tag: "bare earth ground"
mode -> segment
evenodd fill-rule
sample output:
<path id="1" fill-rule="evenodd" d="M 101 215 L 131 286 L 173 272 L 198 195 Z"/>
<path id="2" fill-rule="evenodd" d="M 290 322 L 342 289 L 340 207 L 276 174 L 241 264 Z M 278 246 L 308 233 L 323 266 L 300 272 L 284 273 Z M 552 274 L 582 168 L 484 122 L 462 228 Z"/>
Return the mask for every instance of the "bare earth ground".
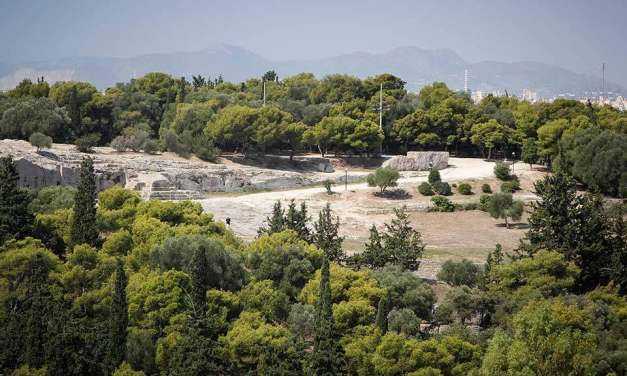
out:
<path id="1" fill-rule="evenodd" d="M 442 262 L 448 259 L 466 258 L 481 264 L 489 251 L 499 242 L 506 251 L 515 248 L 525 231 L 525 218 L 513 228 L 507 230 L 500 222 L 493 219 L 486 213 L 477 210 L 448 213 L 431 213 L 426 211 L 430 204 L 430 198 L 421 195 L 415 190 L 419 183 L 427 180 L 427 172 L 403 172 L 398 185 L 412 196 L 399 200 L 380 198 L 372 194 L 378 190 L 363 183 L 334 186 L 335 195 L 327 195 L 323 187 L 318 187 L 235 195 L 216 195 L 199 201 L 205 210 L 213 213 L 217 220 L 231 219 L 232 229 L 245 239 L 252 240 L 256 235 L 256 231 L 271 212 L 274 203 L 280 199 L 285 206 L 293 199 L 298 205 L 302 201 L 306 202 L 313 220 L 319 211 L 329 201 L 335 214 L 339 216 L 341 224 L 340 232 L 345 238 L 344 248 L 350 253 L 361 250 L 372 224 L 381 227 L 392 218 L 393 208 L 406 205 L 413 225 L 422 233 L 428 249 L 418 274 L 433 279 Z M 489 183 L 494 191 L 498 191 L 499 185 L 493 175 L 494 163 L 474 158 L 450 158 L 449 167 L 440 171 L 442 180 L 451 183 L 468 182 L 473 188 L 474 195 L 466 196 L 455 194 L 448 198 L 457 203 L 478 202 L 482 183 Z M 521 180 L 522 190 L 515 195 L 518 200 L 530 201 L 535 197 L 530 191 L 534 181 L 542 177 L 544 173 L 529 169 L 528 165 L 517 163 L 514 170 Z M 360 173 L 367 174 L 368 170 L 361 169 Z M 333 175 L 343 174 L 343 171 L 336 171 Z M 357 173 L 351 170 L 350 174 Z"/>

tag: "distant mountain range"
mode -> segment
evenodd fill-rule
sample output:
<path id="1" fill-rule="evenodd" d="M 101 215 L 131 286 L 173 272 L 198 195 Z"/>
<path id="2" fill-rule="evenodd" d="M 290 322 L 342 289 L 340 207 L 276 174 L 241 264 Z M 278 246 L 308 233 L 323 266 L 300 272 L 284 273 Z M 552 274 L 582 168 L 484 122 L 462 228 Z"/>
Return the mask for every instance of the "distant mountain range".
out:
<path id="1" fill-rule="evenodd" d="M 200 51 L 151 54 L 127 58 L 87 57 L 71 58 L 14 64 L 0 63 L 0 89 L 4 90 L 12 88 L 24 78 L 45 77 L 48 82 L 63 80 L 79 80 L 91 82 L 102 89 L 154 71 L 166 72 L 175 76 L 190 76 L 199 74 L 215 77 L 220 74 L 228 81 L 238 82 L 253 77 L 258 77 L 268 70 L 273 69 L 282 77 L 302 72 L 310 72 L 319 77 L 329 74 L 342 73 L 365 77 L 382 73 L 392 73 L 407 81 L 409 90 L 415 90 L 434 81 L 443 81 L 453 89 L 460 90 L 464 88 L 464 71 L 469 70 L 469 90 L 498 91 L 520 94 L 524 88 L 536 91 L 540 97 L 551 97 L 561 94 L 584 96 L 601 89 L 601 78 L 574 72 L 556 66 L 535 62 L 526 61 L 510 63 L 487 61 L 472 63 L 466 61 L 453 51 L 446 49 L 427 50 L 416 47 L 399 47 L 384 53 L 357 52 L 326 58 L 309 60 L 272 61 L 241 47 L 221 44 Z M 616 83 L 606 83 L 606 90 L 625 95 L 625 89 Z"/>

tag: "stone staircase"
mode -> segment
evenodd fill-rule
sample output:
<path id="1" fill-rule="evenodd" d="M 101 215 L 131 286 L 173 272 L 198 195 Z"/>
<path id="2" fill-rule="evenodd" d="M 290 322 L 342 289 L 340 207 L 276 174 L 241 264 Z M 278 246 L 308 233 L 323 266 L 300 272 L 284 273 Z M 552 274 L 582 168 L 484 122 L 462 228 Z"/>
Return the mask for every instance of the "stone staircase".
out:
<path id="1" fill-rule="evenodd" d="M 179 189 L 171 183 L 164 181 L 155 181 L 147 190 L 144 194 L 147 199 L 170 200 L 186 200 L 201 199 L 206 198 L 205 195 L 198 191 L 186 190 Z"/>

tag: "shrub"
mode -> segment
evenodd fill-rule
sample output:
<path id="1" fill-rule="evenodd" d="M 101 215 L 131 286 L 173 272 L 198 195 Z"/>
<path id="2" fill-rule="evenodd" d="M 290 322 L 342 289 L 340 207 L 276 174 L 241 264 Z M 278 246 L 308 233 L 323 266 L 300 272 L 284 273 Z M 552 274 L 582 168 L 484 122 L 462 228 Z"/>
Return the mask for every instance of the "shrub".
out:
<path id="1" fill-rule="evenodd" d="M 35 132 L 30 136 L 29 141 L 31 145 L 36 147 L 38 152 L 42 148 L 47 148 L 51 147 L 52 143 L 52 138 L 44 134 L 39 132 Z"/>
<path id="2" fill-rule="evenodd" d="M 465 259 L 458 262 L 449 260 L 444 263 L 437 275 L 437 278 L 453 286 L 458 286 L 465 285 L 470 287 L 474 287 L 478 281 L 480 270 L 478 266 L 468 260 Z"/>
<path id="3" fill-rule="evenodd" d="M 490 185 L 486 183 L 484 183 L 481 188 L 482 192 L 487 194 L 492 193 L 492 190 Z"/>
<path id="4" fill-rule="evenodd" d="M 418 187 L 418 192 L 424 196 L 431 196 L 434 194 L 433 190 L 431 186 L 432 185 L 427 182 L 422 182 Z"/>
<path id="5" fill-rule="evenodd" d="M 451 186 L 451 187 L 456 188 L 457 188 L 457 184 L 456 183 L 452 183 Z"/>
<path id="6" fill-rule="evenodd" d="M 326 190 L 326 193 L 329 195 L 333 194 L 332 188 L 333 182 L 330 180 L 328 179 L 324 181 L 323 184 Z"/>
<path id="7" fill-rule="evenodd" d="M 189 157 L 190 153 L 190 149 L 185 145 L 179 142 L 178 136 L 172 131 L 170 130 L 166 132 L 164 139 L 166 150 L 174 153 L 185 158 Z"/>
<path id="8" fill-rule="evenodd" d="M 428 176 L 428 182 L 431 184 L 441 181 L 441 179 L 439 171 L 435 169 L 431 169 Z"/>
<path id="9" fill-rule="evenodd" d="M 513 193 L 516 189 L 516 183 L 513 183 L 516 181 L 506 181 L 508 182 L 503 182 L 500 187 L 500 191 L 504 193 Z"/>
<path id="10" fill-rule="evenodd" d="M 440 196 L 436 196 L 431 198 L 431 200 L 435 207 L 435 211 L 444 212 L 452 212 L 456 209 L 454 205 L 448 198 Z"/>
<path id="11" fill-rule="evenodd" d="M 87 135 L 80 137 L 75 140 L 75 145 L 78 151 L 85 153 L 89 153 L 93 152 L 93 147 L 96 146 L 100 139 L 100 135 L 97 133 L 92 133 Z"/>
<path id="12" fill-rule="evenodd" d="M 475 210 L 479 209 L 479 204 L 475 202 L 470 202 L 472 203 L 468 203 L 464 204 L 463 209 L 466 210 Z"/>
<path id="13" fill-rule="evenodd" d="M 382 167 L 377 169 L 374 173 L 368 175 L 367 180 L 368 186 L 374 187 L 375 186 L 379 187 L 381 194 L 389 187 L 393 187 L 397 185 L 397 181 L 400 176 L 399 172 L 397 170 L 390 167 Z"/>
<path id="14" fill-rule="evenodd" d="M 509 166 L 504 163 L 500 162 L 497 162 L 494 167 L 494 173 L 496 177 L 500 180 L 504 181 L 510 179 L 510 170 Z"/>
<path id="15" fill-rule="evenodd" d="M 49 186 L 40 189 L 29 205 L 30 210 L 35 213 L 52 213 L 60 209 L 68 209 L 73 207 L 74 203 L 74 197 L 76 192 L 75 188 L 67 186 Z"/>
<path id="16" fill-rule="evenodd" d="M 457 189 L 460 194 L 465 195 L 472 195 L 473 193 L 470 185 L 466 183 L 460 183 Z"/>
<path id="17" fill-rule="evenodd" d="M 111 147 L 118 152 L 124 152 L 129 149 L 128 144 L 128 137 L 126 136 L 121 135 L 116 137 L 111 141 L 110 146 Z"/>
<path id="18" fill-rule="evenodd" d="M 452 192 L 449 183 L 439 181 L 432 184 L 433 189 L 437 194 L 445 196 L 449 196 Z"/>
<path id="19" fill-rule="evenodd" d="M 153 139 L 149 139 L 144 143 L 143 148 L 144 152 L 150 154 L 155 154 L 159 151 L 159 147 L 158 143 L 154 140 Z"/>
<path id="20" fill-rule="evenodd" d="M 483 194 L 480 196 L 479 203 L 479 209 L 482 211 L 487 211 L 488 209 L 488 204 L 491 198 L 491 196 L 487 194 Z"/>

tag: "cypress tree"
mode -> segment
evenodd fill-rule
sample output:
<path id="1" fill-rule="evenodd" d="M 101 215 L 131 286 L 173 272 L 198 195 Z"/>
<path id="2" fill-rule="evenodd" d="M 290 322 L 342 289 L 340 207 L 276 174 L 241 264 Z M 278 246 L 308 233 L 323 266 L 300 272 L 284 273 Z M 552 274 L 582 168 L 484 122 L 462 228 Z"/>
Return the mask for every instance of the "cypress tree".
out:
<path id="1" fill-rule="evenodd" d="M 379 328 L 382 334 L 387 333 L 388 324 L 387 320 L 387 316 L 389 312 L 390 304 L 390 295 L 387 291 L 384 296 L 381 297 L 378 303 L 378 307 L 377 311 L 376 322 L 377 327 Z"/>
<path id="2" fill-rule="evenodd" d="M 81 164 L 78 189 L 76 193 L 73 214 L 73 220 L 71 232 L 71 237 L 73 245 L 82 244 L 87 244 L 95 246 L 98 240 L 98 231 L 96 225 L 96 185 L 92 158 L 84 158 Z"/>
<path id="3" fill-rule="evenodd" d="M 318 375 L 338 375 L 342 374 L 344 363 L 344 355 L 341 347 L 336 337 L 332 308 L 332 301 L 330 285 L 330 278 L 329 261 L 326 256 L 323 261 L 319 291 L 319 296 L 316 308 L 316 323 L 314 343 L 311 366 L 313 374 Z"/>
<path id="4" fill-rule="evenodd" d="M 128 318 L 128 309 L 126 295 L 127 277 L 125 273 L 122 261 L 118 258 L 116 267 L 115 280 L 112 299 L 110 325 L 111 345 L 110 354 L 111 366 L 114 370 L 125 360 Z"/>
<path id="5" fill-rule="evenodd" d="M 292 199 L 289 204 L 287 212 L 285 214 L 284 223 L 286 228 L 293 230 L 297 232 L 297 230 L 299 219 L 299 213 L 296 207 L 295 201 Z"/>
<path id="6" fill-rule="evenodd" d="M 205 316 L 207 305 L 206 297 L 207 283 L 207 278 L 209 266 L 205 254 L 203 247 L 198 247 L 194 252 L 191 262 L 191 291 L 194 314 L 195 318 L 199 319 Z"/>
<path id="7" fill-rule="evenodd" d="M 18 187 L 19 176 L 14 162 L 11 156 L 0 158 L 0 245 L 5 241 L 12 238 L 21 238 L 25 236 L 29 233 L 33 223 L 34 218 L 28 207 L 30 200 L 28 192 Z"/>
<path id="8" fill-rule="evenodd" d="M 284 211 L 279 200 L 277 200 L 273 208 L 273 212 L 271 216 L 266 218 L 266 225 L 258 230 L 258 235 L 271 234 L 283 231 L 285 227 Z"/>
<path id="9" fill-rule="evenodd" d="M 317 246 L 323 251 L 328 259 L 332 261 L 342 261 L 344 258 L 342 247 L 343 238 L 338 235 L 339 225 L 339 217 L 333 217 L 329 202 L 320 212 L 318 220 L 314 225 L 315 230 L 314 241 Z"/>

